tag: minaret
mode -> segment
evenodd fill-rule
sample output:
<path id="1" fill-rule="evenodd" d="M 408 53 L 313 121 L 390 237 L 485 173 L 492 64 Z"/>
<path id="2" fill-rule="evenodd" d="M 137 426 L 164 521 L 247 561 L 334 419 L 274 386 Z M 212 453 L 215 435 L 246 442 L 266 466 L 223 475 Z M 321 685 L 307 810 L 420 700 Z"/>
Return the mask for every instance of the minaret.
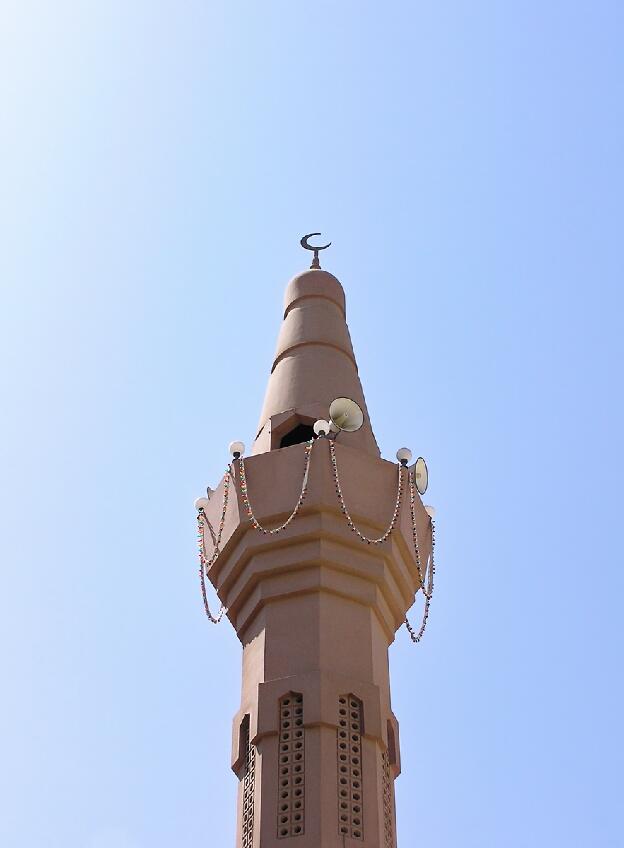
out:
<path id="1" fill-rule="evenodd" d="M 409 481 L 408 469 L 381 458 L 368 415 L 346 319 L 344 290 L 335 276 L 319 268 L 317 253 L 312 268 L 292 278 L 286 290 L 283 320 L 252 454 L 234 461 L 220 486 L 203 505 L 202 522 L 210 531 L 205 543 L 208 555 L 207 573 L 243 646 L 241 706 L 233 721 L 232 767 L 239 780 L 237 848 L 395 848 L 394 781 L 400 772 L 399 727 L 391 708 L 388 649 L 425 579 L 423 572 L 431 552 L 431 521 Z M 335 397 L 353 398 L 365 414 L 360 430 L 312 440 L 314 421 L 328 418 L 328 407 Z"/>

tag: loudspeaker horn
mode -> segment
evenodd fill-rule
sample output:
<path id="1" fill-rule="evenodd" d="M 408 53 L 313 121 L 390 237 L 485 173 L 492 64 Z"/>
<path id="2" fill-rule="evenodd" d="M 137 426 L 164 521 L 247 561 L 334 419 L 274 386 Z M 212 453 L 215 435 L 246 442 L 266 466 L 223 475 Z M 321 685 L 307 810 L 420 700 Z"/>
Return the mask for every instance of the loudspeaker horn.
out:
<path id="1" fill-rule="evenodd" d="M 424 495 L 428 486 L 428 470 L 424 458 L 419 457 L 414 466 L 414 477 L 417 489 L 420 495 Z"/>
<path id="2" fill-rule="evenodd" d="M 339 430 L 343 430 L 347 432 L 354 432 L 360 429 L 364 420 L 364 416 L 360 407 L 354 400 L 344 397 L 340 397 L 335 399 L 331 404 L 329 410 L 330 420 Z"/>

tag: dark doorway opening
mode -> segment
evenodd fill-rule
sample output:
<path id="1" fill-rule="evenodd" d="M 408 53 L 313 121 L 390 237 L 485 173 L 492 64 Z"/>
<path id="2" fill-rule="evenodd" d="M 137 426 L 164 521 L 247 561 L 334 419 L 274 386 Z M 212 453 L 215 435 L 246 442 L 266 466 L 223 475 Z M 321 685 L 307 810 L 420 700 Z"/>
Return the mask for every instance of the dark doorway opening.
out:
<path id="1" fill-rule="evenodd" d="M 282 448 L 306 442 L 314 437 L 313 426 L 306 424 L 299 424 L 289 432 L 282 437 L 279 447 Z"/>

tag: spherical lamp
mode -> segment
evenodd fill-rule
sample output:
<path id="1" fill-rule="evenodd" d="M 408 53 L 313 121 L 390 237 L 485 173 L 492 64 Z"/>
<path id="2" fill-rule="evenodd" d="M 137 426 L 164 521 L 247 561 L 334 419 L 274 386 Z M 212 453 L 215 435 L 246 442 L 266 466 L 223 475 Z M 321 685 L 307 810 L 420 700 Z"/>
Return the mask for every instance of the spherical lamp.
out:
<path id="1" fill-rule="evenodd" d="M 322 437 L 326 436 L 330 431 L 330 425 L 328 421 L 322 419 L 318 419 L 313 426 L 313 430 L 316 435 Z"/>
<path id="2" fill-rule="evenodd" d="M 403 447 L 396 451 L 396 457 L 403 467 L 406 467 L 409 463 L 412 457 L 412 452 L 409 448 Z"/>

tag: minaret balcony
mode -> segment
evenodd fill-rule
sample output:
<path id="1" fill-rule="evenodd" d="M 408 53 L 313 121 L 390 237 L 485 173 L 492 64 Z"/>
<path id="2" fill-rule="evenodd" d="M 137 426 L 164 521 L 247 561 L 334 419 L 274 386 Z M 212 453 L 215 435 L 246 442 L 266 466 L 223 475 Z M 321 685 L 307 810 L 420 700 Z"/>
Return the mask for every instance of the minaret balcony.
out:
<path id="1" fill-rule="evenodd" d="M 407 471 L 402 469 L 403 485 L 401 508 L 394 530 L 383 544 L 366 544 L 350 529 L 338 498 L 327 439 L 318 439 L 313 445 L 305 500 L 293 521 L 278 534 L 262 533 L 251 523 L 242 497 L 239 462 L 233 461 L 228 507 L 222 533 L 220 551 L 208 574 L 242 643 L 253 620 L 267 604 L 290 597 L 322 592 L 367 606 L 375 613 L 390 645 L 421 585 L 414 547 Z M 384 534 L 392 518 L 397 495 L 398 477 L 397 465 L 348 446 L 348 434 L 343 433 L 334 445 L 344 502 L 356 526 L 366 537 L 377 538 Z M 248 498 L 257 521 L 268 530 L 281 525 L 292 512 L 301 492 L 305 459 L 305 445 L 297 444 L 244 458 Z M 421 565 L 423 571 L 430 554 L 431 540 L 430 520 L 417 495 L 415 513 Z M 223 481 L 211 497 L 205 516 L 216 534 L 223 505 Z M 210 534 L 206 534 L 207 553 L 211 552 Z"/>

